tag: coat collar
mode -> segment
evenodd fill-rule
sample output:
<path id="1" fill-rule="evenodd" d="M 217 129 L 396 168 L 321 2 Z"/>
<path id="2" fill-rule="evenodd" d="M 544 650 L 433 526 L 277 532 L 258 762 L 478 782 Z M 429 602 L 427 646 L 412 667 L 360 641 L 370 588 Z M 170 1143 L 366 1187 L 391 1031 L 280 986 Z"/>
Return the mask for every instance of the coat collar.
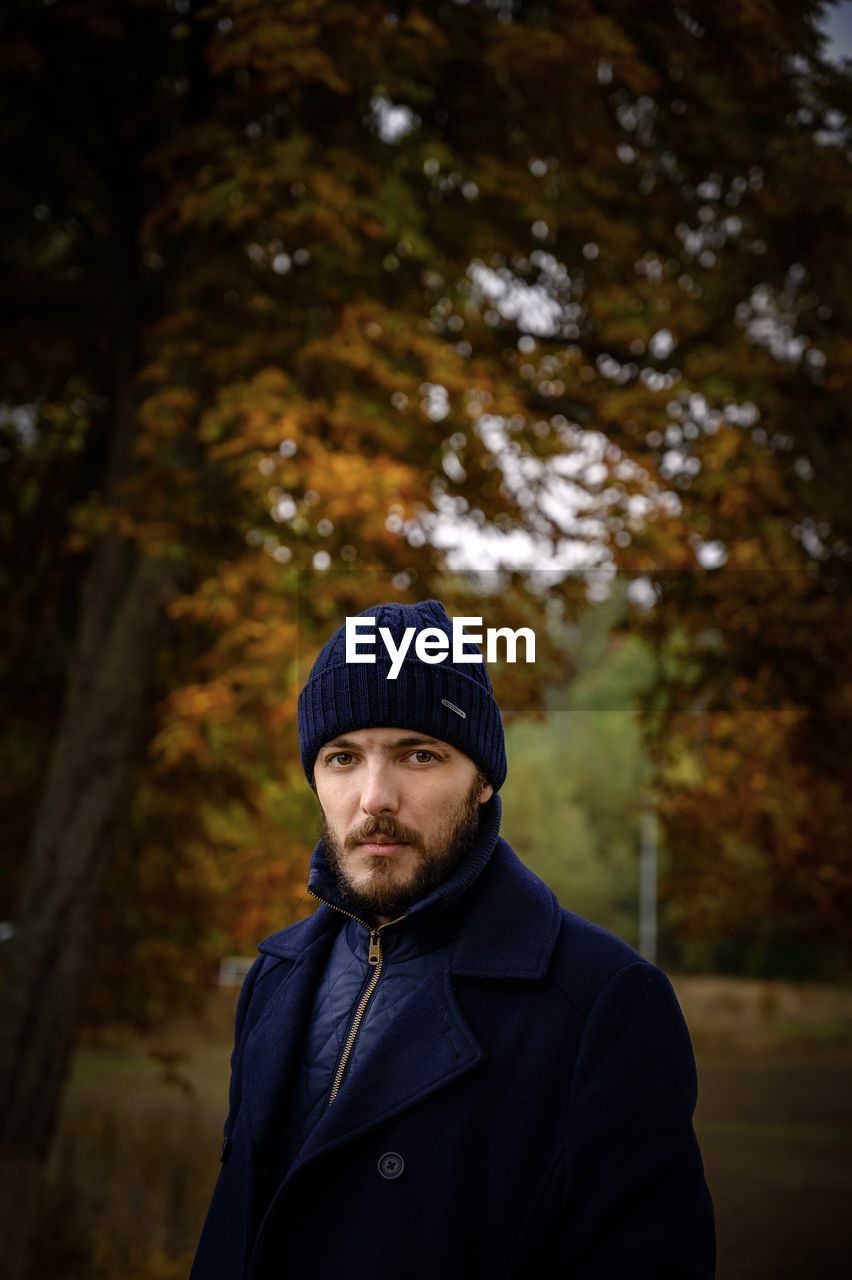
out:
<path id="1" fill-rule="evenodd" d="M 454 948 L 451 968 L 454 975 L 488 979 L 543 979 L 548 969 L 561 924 L 561 911 L 558 900 L 549 887 L 525 866 L 505 840 L 498 838 L 487 872 L 481 878 L 481 884 L 472 902 Z"/>
<path id="2" fill-rule="evenodd" d="M 454 949 L 451 968 L 454 975 L 492 979 L 540 979 L 545 975 L 560 926 L 560 908 L 554 893 L 522 863 L 509 844 L 498 835 L 501 815 L 500 797 L 495 794 L 484 806 L 480 829 L 476 842 L 452 876 L 428 896 L 417 901 L 395 929 L 404 929 L 409 918 L 425 925 L 429 914 L 457 905 L 463 921 Z M 342 916 L 331 907 L 322 903 L 311 917 L 270 937 L 260 944 L 259 951 L 283 959 L 296 959 L 328 931 L 336 931 Z M 343 905 L 324 859 L 323 841 L 314 848 L 308 887 L 325 898 Z M 469 905 L 461 896 L 470 889 Z"/>

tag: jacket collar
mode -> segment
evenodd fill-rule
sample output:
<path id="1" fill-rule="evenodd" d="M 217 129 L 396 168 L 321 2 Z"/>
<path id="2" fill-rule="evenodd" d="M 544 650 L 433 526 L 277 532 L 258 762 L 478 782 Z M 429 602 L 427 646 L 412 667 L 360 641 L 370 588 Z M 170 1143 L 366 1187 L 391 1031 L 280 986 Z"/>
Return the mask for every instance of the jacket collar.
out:
<path id="1" fill-rule="evenodd" d="M 545 977 L 561 924 L 561 908 L 555 895 L 549 887 L 525 866 L 505 840 L 498 838 L 487 872 L 481 877 L 481 885 L 473 900 L 454 949 L 451 967 L 453 974 L 477 978 L 538 980 Z"/>
<path id="2" fill-rule="evenodd" d="M 501 812 L 500 797 L 495 794 L 484 806 L 477 841 L 450 877 L 430 894 L 414 903 L 397 929 L 405 928 L 408 920 L 420 917 L 425 926 L 428 914 L 452 907 L 464 918 L 454 948 L 451 964 L 452 974 L 489 979 L 540 979 L 545 975 L 560 926 L 560 908 L 554 893 L 523 864 L 499 832 Z M 295 959 L 324 933 L 340 926 L 340 913 L 323 902 L 311 917 L 275 934 L 260 944 L 260 952 L 285 959 Z M 328 868 L 321 840 L 312 855 L 308 888 L 330 901 L 345 907 Z"/>

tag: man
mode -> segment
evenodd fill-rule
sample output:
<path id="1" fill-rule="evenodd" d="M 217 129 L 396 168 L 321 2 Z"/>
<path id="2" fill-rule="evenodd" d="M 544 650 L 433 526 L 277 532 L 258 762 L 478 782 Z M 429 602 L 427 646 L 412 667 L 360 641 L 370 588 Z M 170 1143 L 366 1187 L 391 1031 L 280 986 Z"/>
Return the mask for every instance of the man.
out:
<path id="1" fill-rule="evenodd" d="M 192 1280 L 365 1279 L 380 1273 L 420 1280 L 562 1277 L 593 1280 L 706 1280 L 714 1274 L 713 1214 L 691 1121 L 697 1088 L 690 1040 L 666 975 L 618 939 L 567 911 L 499 836 L 501 786 L 507 773 L 502 724 L 484 663 L 422 661 L 411 644 L 395 681 L 377 645 L 375 665 L 347 662 L 343 627 L 322 649 L 300 696 L 298 717 L 302 763 L 322 809 L 322 834 L 312 857 L 308 890 L 321 902 L 315 914 L 264 941 L 239 1000 L 222 1167 L 192 1272 Z M 437 601 L 410 606 L 384 605 L 365 611 L 399 643 L 407 626 L 451 634 L 450 620 Z"/>

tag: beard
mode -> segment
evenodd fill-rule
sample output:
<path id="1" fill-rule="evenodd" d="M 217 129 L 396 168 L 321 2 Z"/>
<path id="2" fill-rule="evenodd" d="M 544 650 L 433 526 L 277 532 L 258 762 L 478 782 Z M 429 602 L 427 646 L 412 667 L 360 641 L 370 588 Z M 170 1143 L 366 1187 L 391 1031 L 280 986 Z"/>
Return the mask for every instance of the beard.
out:
<path id="1" fill-rule="evenodd" d="M 475 842 L 479 826 L 481 789 L 486 780 L 480 772 L 467 793 L 450 813 L 427 848 L 417 832 L 405 826 L 389 815 L 369 817 L 342 841 L 329 827 L 324 812 L 320 821 L 327 863 L 347 907 L 363 918 L 382 916 L 392 920 L 403 914 L 413 902 L 436 888 L 451 875 Z M 347 869 L 347 853 L 352 853 L 361 842 L 378 836 L 409 844 L 415 852 L 414 868 L 401 881 L 394 857 L 377 855 L 369 859 L 372 873 L 367 883 L 353 885 Z"/>

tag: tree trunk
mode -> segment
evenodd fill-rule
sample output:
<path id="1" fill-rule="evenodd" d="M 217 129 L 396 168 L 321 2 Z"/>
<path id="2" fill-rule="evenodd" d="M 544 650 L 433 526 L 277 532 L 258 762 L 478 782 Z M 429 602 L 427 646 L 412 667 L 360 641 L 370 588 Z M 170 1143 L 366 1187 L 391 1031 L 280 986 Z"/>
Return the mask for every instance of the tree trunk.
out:
<path id="1" fill-rule="evenodd" d="M 3 1034 L 0 1051 L 0 1238 L 9 1275 L 25 1275 L 27 1243 L 35 1221 L 44 1165 L 53 1132 L 80 1003 L 88 947 L 99 891 L 110 853 L 109 826 L 124 799 L 127 769 L 140 724 L 152 637 L 167 601 L 177 591 L 173 564 L 141 558 L 132 545 L 110 536 L 98 546 L 82 591 L 78 641 L 49 769 L 41 797 L 19 896 L 18 917 L 3 1006 Z"/>

